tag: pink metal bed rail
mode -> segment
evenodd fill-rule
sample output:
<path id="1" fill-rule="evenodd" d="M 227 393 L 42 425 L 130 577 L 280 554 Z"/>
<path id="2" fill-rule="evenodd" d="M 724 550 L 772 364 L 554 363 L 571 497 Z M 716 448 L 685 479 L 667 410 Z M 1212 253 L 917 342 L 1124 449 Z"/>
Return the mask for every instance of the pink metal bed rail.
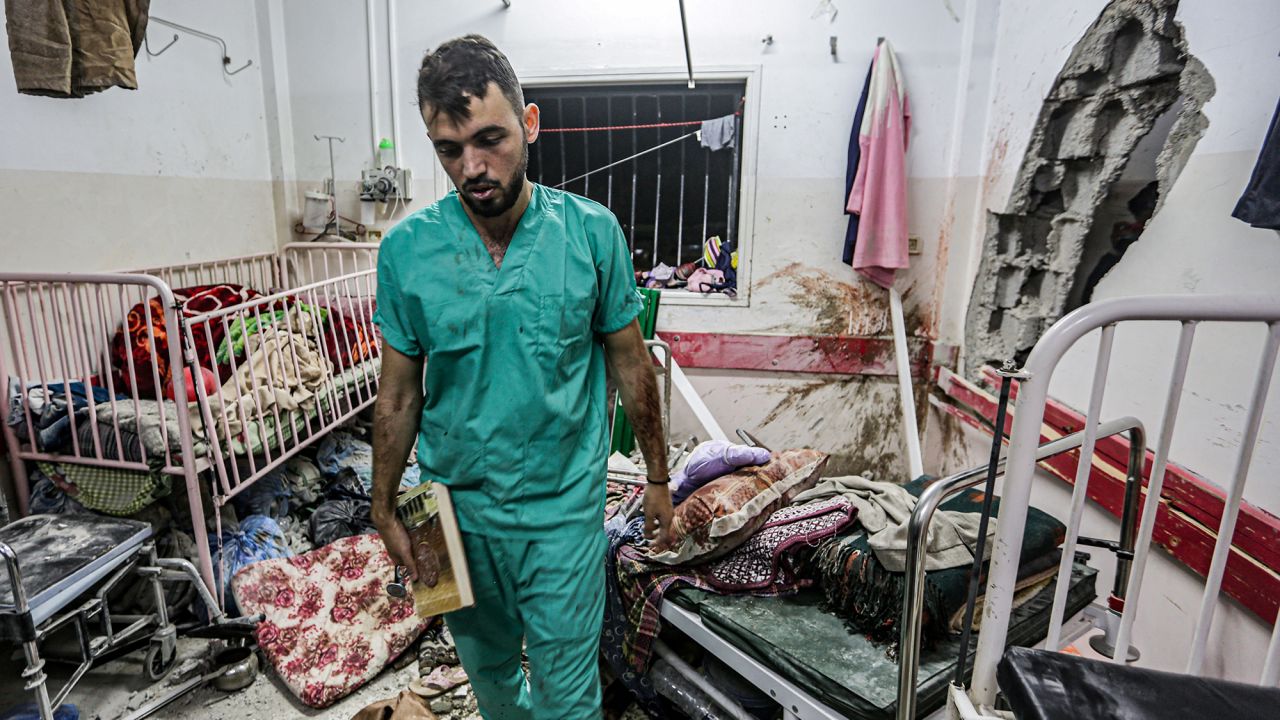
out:
<path id="1" fill-rule="evenodd" d="M 972 683 L 972 699 L 981 705 L 992 706 L 997 693 L 996 669 L 1004 651 L 1022 536 L 1024 531 L 1039 438 L 1050 381 L 1061 358 L 1080 339 L 1096 329 L 1101 332 L 1080 457 L 1090 457 L 1101 425 L 1099 420 L 1116 324 L 1127 321 L 1163 321 L 1180 323 L 1181 328 L 1133 558 L 1128 577 L 1128 591 L 1113 657 L 1126 658 L 1142 587 L 1161 492 L 1196 328 L 1202 322 L 1257 323 L 1265 325 L 1266 333 L 1220 527 L 1204 589 L 1186 670 L 1193 675 L 1201 671 L 1243 494 L 1280 345 L 1280 296 L 1160 296 L 1116 299 L 1085 306 L 1062 318 L 1039 340 L 1025 364 L 1030 377 L 1021 383 L 1010 448 Z M 1068 577 L 1083 513 L 1090 465 L 1081 461 L 1075 483 L 1058 577 Z M 1045 647 L 1059 648 L 1068 583 L 1058 583 Z M 1275 625 L 1260 683 L 1274 686 L 1280 673 L 1280 625 Z"/>
<path id="2" fill-rule="evenodd" d="M 209 476 L 217 533 L 221 538 L 221 506 L 322 435 L 370 405 L 376 397 L 380 336 L 372 320 L 376 283 L 376 245 L 336 244 L 289 245 L 283 251 L 153 269 L 144 273 L 0 273 L 0 378 L 7 390 L 0 424 L 13 472 L 19 512 L 29 513 L 30 487 L 26 462 L 41 461 L 175 475 L 185 481 L 203 581 L 218 595 L 202 499 L 201 472 Z M 190 378 L 196 403 L 156 403 L 161 452 L 152 452 L 140 436 L 136 444 L 140 458 L 127 459 L 119 413 L 131 410 L 141 431 L 142 405 L 157 400 L 138 388 L 139 375 L 147 375 L 156 390 L 166 389 L 155 354 L 157 327 L 168 337 L 167 362 L 171 377 L 169 397 L 187 399 Z M 256 391 L 277 387 L 277 371 L 289 369 L 296 378 L 309 343 L 314 356 L 347 358 L 350 362 L 322 365 L 315 381 L 313 409 L 287 417 L 278 405 L 265 409 Z M 228 283 L 256 288 L 271 293 L 243 303 L 184 318 L 171 288 Z M 65 402 L 70 442 L 66 449 L 42 449 L 32 399 L 36 394 L 46 402 Z M 113 372 L 112 341 L 134 307 L 141 307 L 141 338 L 152 353 L 147 367 L 140 367 L 132 351 L 135 341 L 126 330 L 123 367 L 114 368 L 129 380 L 123 388 Z M 211 327 L 250 329 L 244 335 L 244 356 L 231 351 L 229 363 L 203 362 L 193 350 L 199 332 L 212 354 Z M 260 446 L 242 442 L 238 456 L 225 409 L 227 399 L 248 410 L 239 417 L 262 436 Z M 77 413 L 72 383 L 81 383 L 89 424 L 88 442 L 81 440 L 83 420 Z M 211 394 L 202 381 L 202 369 L 212 373 L 218 390 Z M 21 432 L 9 424 L 11 406 L 21 415 Z M 274 313 L 290 307 L 297 308 L 273 324 Z M 290 278 L 312 277 L 312 281 L 288 287 Z M 154 317 L 152 298 L 163 308 L 163 318 Z M 247 385 L 227 382 L 242 375 Z M 97 399 L 94 389 L 105 391 L 106 399 Z"/>

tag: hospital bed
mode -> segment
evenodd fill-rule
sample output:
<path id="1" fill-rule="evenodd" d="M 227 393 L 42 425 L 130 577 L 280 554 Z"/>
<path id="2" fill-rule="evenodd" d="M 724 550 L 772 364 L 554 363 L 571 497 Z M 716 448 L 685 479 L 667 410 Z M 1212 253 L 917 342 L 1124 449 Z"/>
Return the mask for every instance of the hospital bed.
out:
<path id="1" fill-rule="evenodd" d="M 848 632 L 839 619 L 820 610 L 815 596 L 785 598 L 725 597 L 682 589 L 661 610 L 663 620 L 765 692 L 781 706 L 784 718 L 895 718 L 942 717 L 981 720 L 1015 717 L 1047 720 L 1060 718 L 1169 717 L 1201 707 L 1203 716 L 1268 717 L 1280 706 L 1280 623 L 1272 637 L 1259 688 L 1201 677 L 1208 635 L 1225 570 L 1243 490 L 1280 341 L 1280 297 L 1150 297 L 1108 301 L 1081 308 L 1062 319 L 1045 334 L 1027 360 L 1007 455 L 1000 462 L 1001 473 L 1008 467 L 976 648 L 966 656 L 966 684 L 955 684 L 952 676 L 958 663 L 956 642 L 921 650 L 925 533 L 943 500 L 980 482 L 985 465 L 937 481 L 921 496 L 911 519 L 907 577 L 896 663 Z M 1140 503 L 1141 496 L 1159 497 L 1195 327 L 1211 321 L 1264 323 L 1267 334 L 1238 459 L 1207 578 L 1187 675 L 1171 674 L 1114 665 L 1100 670 L 1094 662 L 1058 652 L 1091 630 L 1101 629 L 1115 659 L 1127 656 L 1159 502 Z M 1099 542 L 1078 536 L 1092 463 L 1078 462 L 1058 578 L 1066 577 L 1015 609 L 1013 595 L 1034 472 L 1038 463 L 1071 450 L 1092 459 L 1098 442 L 1115 435 L 1128 435 L 1128 460 L 1119 540 Z M 1136 320 L 1178 322 L 1182 326 L 1167 405 L 1154 458 L 1148 457 L 1144 425 L 1133 416 L 1101 421 L 1101 404 L 1116 324 Z M 1059 360 L 1078 339 L 1094 330 L 1100 331 L 1097 368 L 1084 430 L 1041 444 L 1048 383 Z M 1116 570 L 1107 607 L 1095 603 L 1097 575 L 1076 548 L 1087 543 L 1116 552 Z M 731 702 L 724 703 L 730 717 L 749 717 Z M 1142 492 L 1144 465 L 1149 463 L 1151 486 Z M 1014 711 L 992 709 L 998 697 Z"/>
<path id="2" fill-rule="evenodd" d="M 920 717 L 941 707 L 958 661 L 959 642 L 954 637 L 926 651 L 921 648 L 920 629 L 923 625 L 925 574 L 925 531 L 944 501 L 982 482 L 987 467 L 983 465 L 951 475 L 929 485 L 921 496 L 911 518 L 906 574 L 908 581 L 904 596 L 897 659 L 887 657 L 886 648 L 847 630 L 842 619 L 821 609 L 821 593 L 807 593 L 785 598 L 717 595 L 683 589 L 662 606 L 662 619 L 775 699 L 787 720 L 883 719 Z M 1060 641 L 1066 645 L 1093 628 L 1100 617 L 1099 609 L 1091 604 L 1097 595 L 1096 570 L 1073 554 L 1063 577 L 1069 577 L 1065 606 L 1070 620 Z M 1020 606 L 1011 616 L 1008 642 L 1019 645 L 1037 645 L 1045 639 L 1054 598 L 1051 584 Z M 1035 455 L 1040 461 L 1082 447 L 1085 433 L 1076 433 L 1039 446 Z M 1100 435 L 1128 434 L 1135 447 L 1143 448 L 1143 427 L 1135 418 L 1122 418 L 1103 425 Z M 1141 452 L 1134 452 L 1128 472 L 1130 484 L 1140 475 Z M 1137 514 L 1137 502 L 1129 502 L 1124 511 L 1132 526 Z"/>
<path id="3" fill-rule="evenodd" d="M 1274 626 L 1257 687 L 1207 676 L 1210 632 L 1228 568 L 1250 560 L 1233 544 L 1247 480 L 1280 347 L 1280 296 L 1182 296 L 1120 298 L 1086 306 L 1064 317 L 1044 334 L 1027 359 L 1011 436 L 1002 507 L 987 588 L 984 621 L 979 633 L 971 687 L 949 687 L 947 699 L 955 717 L 971 720 L 1010 716 L 995 709 L 999 702 L 1008 704 L 1014 717 L 1035 720 L 1118 718 L 1133 720 L 1176 717 L 1275 718 L 1280 707 L 1280 623 L 1262 613 Z M 1197 329 L 1206 324 L 1228 323 L 1252 328 L 1265 338 L 1240 432 L 1240 439 L 1208 567 L 1202 569 L 1205 584 L 1183 673 L 1159 672 L 1122 663 L 1094 661 L 1053 652 L 1065 637 L 1064 620 L 1067 601 L 1061 588 L 1054 598 L 1048 631 L 1048 651 L 1005 650 L 1016 624 L 1010 588 L 1019 559 L 1016 552 L 1024 529 L 1036 461 L 1035 446 L 1045 414 L 1049 385 L 1062 357 L 1083 338 L 1097 333 L 1098 344 L 1081 453 L 1091 452 L 1106 425 L 1099 423 L 1117 325 L 1140 323 L 1149 328 L 1156 323 L 1178 326 L 1179 334 L 1146 493 L 1149 498 L 1162 498 L 1180 405 L 1186 390 L 1189 361 Z M 1161 501 L 1144 503 L 1131 565 L 1116 572 L 1126 580 L 1128 591 L 1115 631 L 1113 658 L 1125 658 L 1132 643 L 1134 625 L 1142 611 L 1141 596 Z M 1089 481 L 1089 472 L 1077 472 L 1063 556 L 1076 545 Z M 1280 600 L 1270 596 L 1273 614 Z"/>
<path id="4" fill-rule="evenodd" d="M 54 720 L 54 709 L 59 707 L 87 670 L 95 664 L 141 643 L 146 645 L 142 668 L 150 680 L 159 680 L 168 673 L 177 660 L 176 631 L 163 600 L 162 580 L 185 579 L 201 587 L 196 569 L 188 561 L 157 558 L 150 525 L 145 522 L 87 514 L 61 515 L 44 514 L 27 517 L 0 528 L 0 556 L 4 562 L 6 576 L 0 586 L 0 645 L 21 645 L 26 665 L 20 676 L 25 690 L 32 692 L 41 720 Z M 79 663 L 70 677 L 51 698 L 40 645 L 70 625 L 74 630 Z M 148 582 L 156 600 L 154 612 L 135 616 L 112 615 L 109 598 L 117 587 L 130 582 Z M 211 595 L 202 593 L 213 626 L 224 623 Z"/>

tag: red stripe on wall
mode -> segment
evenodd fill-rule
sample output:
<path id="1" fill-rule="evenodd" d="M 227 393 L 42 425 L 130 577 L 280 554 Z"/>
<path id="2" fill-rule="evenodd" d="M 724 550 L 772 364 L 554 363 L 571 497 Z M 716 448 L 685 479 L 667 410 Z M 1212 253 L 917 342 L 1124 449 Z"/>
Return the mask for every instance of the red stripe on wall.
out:
<path id="1" fill-rule="evenodd" d="M 666 331 L 657 334 L 670 345 L 676 361 L 684 368 L 697 368 L 856 375 L 891 376 L 896 372 L 892 339 L 846 336 L 796 336 Z M 927 378 L 926 371 L 933 359 L 934 347 L 933 342 L 910 338 L 908 342 L 912 376 L 918 379 Z"/>
<path id="2" fill-rule="evenodd" d="M 1220 524 L 1225 505 L 1225 492 L 1221 487 L 1189 469 L 1175 463 L 1167 463 L 1162 495 L 1170 505 L 1201 524 L 1216 531 Z M 1232 544 L 1271 568 L 1280 570 L 1280 519 L 1261 509 L 1246 502 L 1241 505 Z M 1085 426 L 1085 416 L 1051 398 L 1046 405 L 1044 423 L 1064 433 L 1076 432 Z M 1119 467 L 1126 467 L 1129 447 L 1128 437 L 1114 436 L 1097 442 L 1097 450 Z M 1144 486 L 1148 483 L 1154 459 L 1154 452 L 1147 449 L 1143 472 Z M 984 368 L 983 379 L 989 386 L 998 387 L 999 379 L 992 368 Z M 1148 430 L 1148 447 L 1153 444 L 1160 428 L 1151 426 Z"/>

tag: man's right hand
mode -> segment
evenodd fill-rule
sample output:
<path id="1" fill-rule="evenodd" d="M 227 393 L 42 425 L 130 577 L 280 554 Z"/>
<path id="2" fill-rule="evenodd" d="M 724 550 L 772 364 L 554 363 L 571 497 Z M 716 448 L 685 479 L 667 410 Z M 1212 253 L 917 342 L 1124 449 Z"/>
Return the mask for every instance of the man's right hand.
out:
<path id="1" fill-rule="evenodd" d="M 393 565 L 405 568 L 405 579 L 415 582 L 418 578 L 418 572 L 409 535 L 403 524 L 394 513 L 389 515 L 375 512 L 372 518 Z"/>

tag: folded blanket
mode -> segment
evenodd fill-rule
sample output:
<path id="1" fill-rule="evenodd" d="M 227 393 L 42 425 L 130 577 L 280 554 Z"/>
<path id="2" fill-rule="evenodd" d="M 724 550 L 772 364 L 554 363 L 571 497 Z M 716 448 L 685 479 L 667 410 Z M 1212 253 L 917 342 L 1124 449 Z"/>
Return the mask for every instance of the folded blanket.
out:
<path id="1" fill-rule="evenodd" d="M 844 618 L 849 628 L 877 642 L 896 642 L 906 574 L 889 570 L 878 558 L 866 533 L 858 532 L 825 541 L 813 555 L 826 600 L 826 608 Z M 948 634 L 951 617 L 966 602 L 971 564 L 927 572 L 924 600 L 923 644 L 929 648 Z M 1030 508 L 1020 554 L 1024 562 L 1019 577 L 1026 577 L 1029 570 L 1039 571 L 1044 558 L 1062 544 L 1066 529 L 1059 521 L 1035 508 Z M 964 513 L 980 512 L 984 494 L 971 489 L 943 503 L 940 510 Z M 905 485 L 903 489 L 917 498 L 936 478 L 925 476 Z M 993 513 L 998 513 L 1000 500 L 993 500 Z"/>
<path id="2" fill-rule="evenodd" d="M 117 401 L 114 411 L 110 404 L 97 404 L 98 429 L 102 437 L 114 437 L 113 419 L 118 422 L 122 433 L 122 440 L 128 445 L 129 441 L 123 434 L 135 435 L 147 453 L 147 460 L 153 467 L 164 463 L 167 450 L 172 452 L 175 464 L 180 461 L 178 454 L 181 449 L 181 437 L 177 420 L 179 408 L 172 400 L 163 401 L 163 418 L 161 417 L 162 404 L 152 400 L 140 400 L 136 406 L 130 401 Z M 199 457 L 207 454 L 209 450 L 208 442 L 195 430 L 203 425 L 195 425 L 193 429 L 193 446 L 195 456 Z"/>
<path id="3" fill-rule="evenodd" d="M 311 338 L 315 333 L 315 317 L 295 306 L 284 312 L 289 322 L 278 322 L 249 335 L 245 344 L 246 358 L 222 387 L 218 395 L 210 398 L 215 429 L 220 436 L 238 437 L 248 424 L 259 417 L 301 409 L 307 412 L 314 407 L 316 393 L 331 375 L 332 367 Z M 204 427 L 198 403 L 191 403 L 192 423 Z"/>
<path id="4" fill-rule="evenodd" d="M 813 488 L 796 496 L 794 504 L 821 502 L 833 497 L 845 497 L 856 507 L 860 526 L 867 535 L 867 542 L 879 561 L 890 571 L 901 572 L 905 569 L 908 540 L 908 522 L 916 504 L 916 496 L 899 484 L 872 481 L 858 476 L 826 478 Z M 930 530 L 926 570 L 938 570 L 972 564 L 980 522 L 980 512 L 957 512 L 940 509 L 934 515 Z M 994 538 L 996 527 L 993 521 L 988 526 L 988 544 Z"/>

